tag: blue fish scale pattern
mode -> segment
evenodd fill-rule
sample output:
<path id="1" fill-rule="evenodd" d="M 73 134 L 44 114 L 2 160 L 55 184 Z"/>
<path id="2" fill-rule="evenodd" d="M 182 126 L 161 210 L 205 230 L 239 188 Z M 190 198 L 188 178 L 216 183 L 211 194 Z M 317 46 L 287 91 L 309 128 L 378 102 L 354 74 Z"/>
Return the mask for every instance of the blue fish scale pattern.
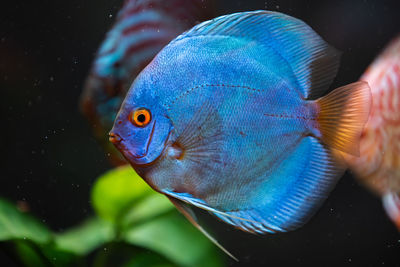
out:
<path id="1" fill-rule="evenodd" d="M 268 11 L 256 11 L 254 12 L 244 12 L 239 14 L 233 14 L 202 23 L 194 27 L 190 30 L 174 39 L 170 44 L 186 38 L 197 36 L 206 36 L 219 35 L 235 37 L 239 37 L 245 39 L 253 39 L 263 46 L 270 46 L 286 60 L 291 62 L 291 67 L 296 76 L 299 85 L 305 98 L 320 96 L 329 86 L 338 70 L 341 53 L 337 50 L 321 40 L 310 27 L 298 19 L 292 18 L 289 20 L 279 13 Z M 297 43 L 288 42 L 288 31 L 290 36 Z M 313 81 L 313 77 L 319 78 Z M 313 92 L 310 94 L 311 86 Z M 286 31 L 281 31 L 283 27 Z"/>
<path id="2" fill-rule="evenodd" d="M 322 93 L 329 85 L 337 71 L 339 53 L 323 41 L 311 28 L 301 21 L 282 14 L 264 11 L 256 11 L 229 15 L 202 23 L 178 37 L 165 47 L 139 75 L 133 84 L 122 108 L 123 115 L 138 107 L 149 108 L 154 116 L 155 129 L 164 129 L 162 133 L 155 131 L 150 147 L 156 149 L 160 158 L 148 165 L 132 165 L 154 189 L 165 194 L 209 211 L 222 220 L 246 231 L 257 233 L 270 233 L 293 230 L 305 223 L 318 208 L 334 186 L 344 167 L 333 157 L 329 148 L 322 143 L 317 121 L 319 106 L 309 99 Z M 149 130 L 145 128 L 132 135 L 137 146 L 141 141 L 142 133 Z M 168 152 L 177 148 L 184 150 L 179 158 L 170 157 Z M 168 135 L 168 141 L 160 138 Z M 170 123 L 162 126 L 166 120 Z"/>

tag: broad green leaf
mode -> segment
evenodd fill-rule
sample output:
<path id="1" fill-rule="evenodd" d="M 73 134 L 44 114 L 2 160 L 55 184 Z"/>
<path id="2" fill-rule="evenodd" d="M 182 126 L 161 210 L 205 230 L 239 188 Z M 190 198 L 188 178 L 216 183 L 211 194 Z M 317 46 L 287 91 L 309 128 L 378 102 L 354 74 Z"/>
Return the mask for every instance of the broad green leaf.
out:
<path id="1" fill-rule="evenodd" d="M 123 215 L 125 211 L 146 195 L 151 194 L 153 190 L 142 180 L 130 166 L 125 166 L 111 170 L 100 177 L 95 184 L 92 193 L 92 201 L 95 209 L 99 216 L 107 220 L 112 221 L 118 220 L 119 216 Z"/>
<path id="2" fill-rule="evenodd" d="M 146 249 L 123 242 L 112 242 L 105 245 L 94 254 L 94 259 L 91 265 L 93 267 L 105 267 L 109 266 L 132 267 L 145 267 L 149 266 L 154 267 L 168 267 L 177 266 L 172 264 L 169 260 L 155 252 L 150 251 Z"/>
<path id="3" fill-rule="evenodd" d="M 24 266 L 31 267 L 49 266 L 47 258 L 43 256 L 36 245 L 25 240 L 15 240 L 14 243 L 15 252 L 16 252 L 18 256 L 18 259 Z"/>
<path id="4" fill-rule="evenodd" d="M 132 245 L 148 249 L 161 255 L 176 265 L 181 266 L 221 266 L 221 261 L 219 250 L 181 215 L 176 211 L 174 207 L 166 197 L 154 191 L 132 170 L 130 166 L 114 169 L 101 176 L 95 185 L 92 194 L 92 198 L 95 209 L 101 217 L 110 221 L 114 224 L 116 231 L 116 236 L 117 240 L 123 240 Z M 142 258 L 137 258 L 134 256 L 131 262 L 132 266 L 141 266 Z"/>
<path id="5" fill-rule="evenodd" d="M 40 222 L 28 214 L 22 212 L 17 209 L 14 205 L 3 199 L 0 199 L 0 241 L 5 241 L 15 239 L 27 239 L 39 244 L 44 244 L 50 242 L 52 238 L 51 232 Z"/>
<path id="6" fill-rule="evenodd" d="M 77 267 L 81 266 L 85 266 L 82 258 L 72 252 L 58 249 L 54 244 L 55 243 L 51 243 L 41 247 L 41 252 L 47 259 L 48 264 L 46 266 L 68 267 L 71 266 Z"/>
<path id="7" fill-rule="evenodd" d="M 172 267 L 176 266 L 166 261 L 165 258 L 160 257 L 159 255 L 154 253 L 142 252 L 143 253 L 135 254 L 136 255 L 132 259 L 123 265 L 122 267 L 149 267 L 147 266 L 156 267 Z"/>
<path id="8" fill-rule="evenodd" d="M 144 224 L 132 228 L 124 233 L 123 238 L 129 243 L 155 251 L 164 256 L 176 264 L 182 266 L 222 266 L 220 255 L 218 249 L 204 236 L 183 217 L 179 214 L 174 212 L 157 218 Z"/>
<path id="9" fill-rule="evenodd" d="M 121 224 L 124 228 L 132 226 L 138 223 L 142 223 L 150 219 L 164 214 L 170 211 L 176 210 L 171 202 L 163 195 L 159 193 L 155 192 L 154 193 L 144 198 L 139 202 L 134 205 L 132 205 L 131 209 L 126 212 L 127 213 L 120 217 L 122 221 Z"/>
<path id="10" fill-rule="evenodd" d="M 112 241 L 115 235 L 113 228 L 111 224 L 106 221 L 102 220 L 98 218 L 93 218 L 88 220 L 79 226 L 62 233 L 56 234 L 54 242 L 55 248 L 58 250 L 71 252 L 77 255 L 85 255 L 91 252 L 95 249 L 106 243 Z"/>

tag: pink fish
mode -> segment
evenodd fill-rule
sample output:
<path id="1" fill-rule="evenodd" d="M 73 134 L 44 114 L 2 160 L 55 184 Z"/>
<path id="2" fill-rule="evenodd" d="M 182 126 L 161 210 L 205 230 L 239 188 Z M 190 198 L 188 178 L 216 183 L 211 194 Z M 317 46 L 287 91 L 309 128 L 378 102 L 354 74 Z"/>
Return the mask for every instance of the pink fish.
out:
<path id="1" fill-rule="evenodd" d="M 371 88 L 372 98 L 373 102 L 369 119 L 363 131 L 360 142 L 360 157 L 355 157 L 348 155 L 344 156 L 350 167 L 356 174 L 360 181 L 364 184 L 371 190 L 382 198 L 383 204 L 387 214 L 400 230 L 400 36 L 395 39 L 369 67 L 360 80 L 368 82 Z"/>

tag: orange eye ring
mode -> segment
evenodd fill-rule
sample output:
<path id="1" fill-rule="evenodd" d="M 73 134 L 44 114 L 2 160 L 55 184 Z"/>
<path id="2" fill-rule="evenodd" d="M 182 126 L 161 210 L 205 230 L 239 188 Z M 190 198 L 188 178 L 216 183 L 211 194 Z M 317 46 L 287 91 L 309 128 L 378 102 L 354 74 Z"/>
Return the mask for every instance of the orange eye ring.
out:
<path id="1" fill-rule="evenodd" d="M 150 111 L 144 108 L 138 108 L 130 113 L 129 117 L 129 121 L 133 124 L 138 127 L 144 127 L 149 124 L 149 123 L 151 120 L 151 115 Z"/>

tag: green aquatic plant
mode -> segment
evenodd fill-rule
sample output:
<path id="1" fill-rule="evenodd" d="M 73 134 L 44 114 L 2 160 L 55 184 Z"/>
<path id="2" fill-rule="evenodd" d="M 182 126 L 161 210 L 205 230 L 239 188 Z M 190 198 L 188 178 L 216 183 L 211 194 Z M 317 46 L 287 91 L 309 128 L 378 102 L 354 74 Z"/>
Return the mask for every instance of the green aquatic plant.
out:
<path id="1" fill-rule="evenodd" d="M 220 253 L 215 246 L 211 243 L 184 218 L 164 196 L 156 193 L 129 167 L 121 167 L 110 171 L 99 177 L 93 188 L 91 198 L 96 215 L 85 220 L 82 224 L 62 232 L 53 232 L 41 222 L 4 199 L 0 199 L 0 240 L 7 251 L 12 253 L 24 266 L 146 266 L 222 266 L 223 262 Z"/>

